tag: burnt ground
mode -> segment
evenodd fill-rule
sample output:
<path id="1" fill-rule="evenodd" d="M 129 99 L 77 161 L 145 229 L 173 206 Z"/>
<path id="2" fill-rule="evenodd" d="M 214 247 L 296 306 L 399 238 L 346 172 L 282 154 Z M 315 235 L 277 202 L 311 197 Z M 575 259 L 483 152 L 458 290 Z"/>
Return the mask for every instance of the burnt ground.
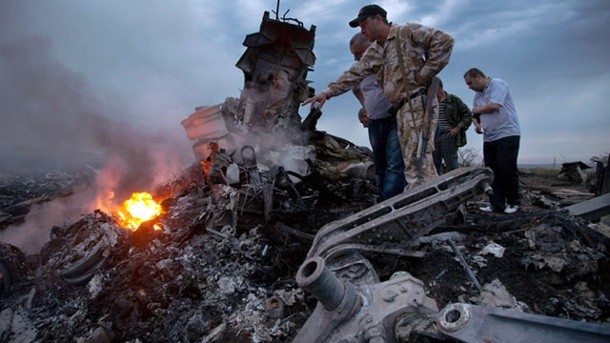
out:
<path id="1" fill-rule="evenodd" d="M 172 196 L 162 204 L 166 212 L 160 220 L 167 230 L 161 234 L 144 225 L 136 233 L 120 229 L 112 217 L 100 212 L 86 215 L 74 224 L 53 228 L 52 238 L 37 256 L 24 256 L 13 250 L 2 249 L 3 260 L 19 267 L 9 293 L 5 288 L 0 302 L 2 318 L 12 317 L 12 328 L 0 327 L 0 340 L 10 342 L 36 340 L 42 342 L 68 341 L 89 342 L 123 341 L 128 342 L 289 342 L 313 310 L 316 301 L 296 287 L 294 277 L 308 250 L 312 238 L 322 225 L 366 208 L 374 203 L 373 188 L 369 181 L 352 179 L 332 180 L 326 178 L 300 181 L 295 187 L 303 197 L 298 205 L 291 188 L 276 185 L 273 210 L 265 220 L 262 197 L 247 187 L 208 186 L 187 173 L 187 180 L 178 180 L 170 185 Z M 561 211 L 562 207 L 594 197 L 589 186 L 557 180 L 553 171 L 522 171 L 523 207 L 513 215 L 481 213 L 478 208 L 485 200 L 484 195 L 466 203 L 466 222 L 438 226 L 430 235 L 451 234 L 459 250 L 484 290 L 497 285 L 504 286 L 509 294 L 494 305 L 550 316 L 604 323 L 610 322 L 610 282 L 609 241 L 606 224 L 586 222 Z M 415 246 L 425 256 L 418 258 L 368 256 L 384 281 L 395 271 L 407 271 L 424 282 L 428 296 L 436 300 L 439 309 L 452 302 L 492 304 L 480 293 L 446 240 L 435 240 Z M 505 249 L 502 257 L 481 253 L 492 241 Z M 14 190 L 15 178 L 5 179 L 4 187 Z M 79 174 L 69 174 L 70 178 L 80 180 Z M 43 185 L 52 182 L 43 176 Z M 36 180 L 27 182 L 35 189 Z M 54 194 L 65 194 L 53 187 Z M 18 204 L 28 203 L 20 197 Z"/>
<path id="2" fill-rule="evenodd" d="M 578 320 L 609 321 L 610 308 L 607 296 L 610 291 L 608 284 L 610 272 L 607 256 L 601 252 L 608 248 L 608 238 L 593 232 L 573 222 L 573 218 L 554 212 L 544 213 L 522 213 L 516 218 L 493 218 L 497 225 L 490 224 L 485 216 L 477 215 L 469 225 L 452 229 L 467 234 L 459 244 L 461 251 L 475 272 L 479 283 L 483 285 L 499 280 L 516 299 L 526 304 L 529 312 Z M 441 307 L 451 302 L 468 302 L 469 297 L 476 297 L 478 292 L 454 253 L 444 245 L 429 247 L 432 251 L 423 258 L 403 262 L 403 268 L 419 278 L 427 285 L 430 297 L 434 298 Z M 482 264 L 475 262 L 475 257 L 491 241 L 507 249 L 501 258 L 486 256 Z M 546 247 L 532 247 L 527 235 L 533 228 L 552 237 L 544 237 Z M 565 269 L 553 270 L 544 262 L 550 256 L 559 256 L 567 260 Z M 569 251 L 571 244 L 576 244 L 575 251 Z M 584 241 L 585 247 L 580 246 Z"/>
<path id="3" fill-rule="evenodd" d="M 522 207 L 516 214 L 483 213 L 477 208 L 485 203 L 485 195 L 467 204 L 467 221 L 463 224 L 436 228 L 431 234 L 446 231 L 456 231 L 465 235 L 457 245 L 476 275 L 481 286 L 498 279 L 516 300 L 524 303 L 529 312 L 578 320 L 610 322 L 610 268 L 608 254 L 610 243 L 606 224 L 592 223 L 571 216 L 560 210 L 564 207 L 593 197 L 594 190 L 588 185 L 557 180 L 552 170 L 521 170 Z M 440 307 L 452 302 L 465 301 L 477 297 L 478 292 L 454 253 L 446 244 L 433 244 L 424 248 L 432 250 L 425 257 L 402 262 L 400 266 L 425 282 L 430 296 L 436 300 Z M 481 249 L 493 242 L 506 249 L 501 258 L 491 255 L 480 255 Z"/>

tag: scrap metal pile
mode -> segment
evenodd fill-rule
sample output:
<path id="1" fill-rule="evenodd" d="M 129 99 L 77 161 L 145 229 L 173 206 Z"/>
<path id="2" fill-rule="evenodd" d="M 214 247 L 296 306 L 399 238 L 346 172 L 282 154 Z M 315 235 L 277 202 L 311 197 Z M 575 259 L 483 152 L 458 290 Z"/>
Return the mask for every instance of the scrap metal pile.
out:
<path id="1" fill-rule="evenodd" d="M 294 284 L 293 276 L 319 224 L 368 207 L 373 200 L 370 180 L 349 178 L 329 184 L 320 174 L 313 172 L 293 183 L 281 168 L 261 173 L 255 161 L 254 166 L 240 163 L 238 167 L 243 177 L 239 184 L 214 183 L 203 174 L 199 164 L 187 169 L 181 177 L 159 189 L 173 194 L 162 202 L 163 214 L 152 222 L 144 223 L 135 231 L 120 228 L 115 217 L 99 211 L 86 215 L 76 223 L 53 228 L 50 240 L 36 256 L 27 256 L 5 243 L 2 257 L 3 291 L 0 338 L 4 341 L 71 341 L 75 337 L 81 341 L 201 341 L 205 336 L 223 341 L 239 340 L 268 341 L 286 339 L 305 319 L 308 313 L 303 292 Z M 230 157 L 219 152 L 219 161 Z M 155 229 L 155 223 L 163 228 Z"/>
<path id="2" fill-rule="evenodd" d="M 568 318 L 582 331 L 587 322 L 604 323 L 610 319 L 608 238 L 592 228 L 590 224 L 563 211 L 539 209 L 513 216 L 478 214 L 472 209 L 490 174 L 484 169 L 463 169 L 431 185 L 375 205 L 370 180 L 348 177 L 338 182 L 318 175 L 315 181 L 302 180 L 283 184 L 283 173 L 256 172 L 260 178 L 247 176 L 238 184 L 209 183 L 196 165 L 170 184 L 172 195 L 162 202 L 164 214 L 134 231 L 122 229 L 113 216 L 97 211 L 72 224 L 53 228 L 51 239 L 36 256 L 28 256 L 3 243 L 2 262 L 3 286 L 0 337 L 3 341 L 156 342 L 219 342 L 336 341 L 342 335 L 366 342 L 375 332 L 382 337 L 388 333 L 378 326 L 394 330 L 396 338 L 384 337 L 384 341 L 407 341 L 424 337 L 442 342 L 447 340 L 431 329 L 439 313 L 451 312 L 447 326 L 460 324 L 459 313 L 469 313 L 477 322 L 492 316 L 502 322 L 527 321 L 528 317 L 492 311 L 510 309 L 554 317 L 541 323 L 551 326 L 551 319 Z M 311 321 L 319 320 L 320 306 L 312 296 L 319 271 L 338 284 L 350 285 L 351 302 L 331 292 L 319 302 L 352 307 L 345 322 L 332 317 L 310 331 Z M 575 329 L 564 322 L 553 323 L 556 331 L 573 335 Z M 503 335 L 524 325 L 492 326 L 492 331 Z M 361 331 L 363 322 L 376 324 L 377 330 Z M 355 327 L 333 331 L 339 323 L 354 323 Z M 255 175 L 240 163 L 240 171 L 246 175 Z M 357 310 L 355 297 L 365 302 Z M 475 334 L 460 337 L 471 342 Z"/>
<path id="3" fill-rule="evenodd" d="M 0 243 L 0 342 L 418 342 L 543 341 L 560 336 L 567 341 L 600 342 L 610 340 L 610 238 L 601 233 L 604 224 L 590 222 L 559 206 L 538 207 L 539 195 L 525 186 L 523 211 L 514 215 L 477 213 L 478 201 L 484 198 L 494 175 L 485 168 L 461 168 L 386 201 L 377 204 L 369 151 L 337 137 L 313 129 L 319 113 L 313 111 L 301 122 L 297 105 L 309 91 L 305 77 L 315 60 L 312 52 L 315 27 L 307 31 L 296 19 L 270 19 L 266 12 L 259 32 L 245 37 L 246 52 L 237 65 L 244 73 L 246 86 L 239 99 L 228 98 L 223 104 L 199 108 L 182 122 L 198 162 L 151 192 L 162 208 L 161 214 L 132 230 L 124 228 L 116 214 L 94 211 L 71 223 L 53 227 L 49 241 L 37 254 L 27 255 L 12 245 Z"/>

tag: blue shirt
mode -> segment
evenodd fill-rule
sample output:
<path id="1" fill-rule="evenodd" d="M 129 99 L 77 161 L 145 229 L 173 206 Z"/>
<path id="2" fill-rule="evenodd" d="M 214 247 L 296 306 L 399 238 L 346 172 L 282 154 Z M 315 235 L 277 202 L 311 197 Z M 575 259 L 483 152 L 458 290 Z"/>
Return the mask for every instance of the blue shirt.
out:
<path id="1" fill-rule="evenodd" d="M 391 115 L 387 112 L 392 105 L 385 97 L 381 88 L 376 80 L 376 75 L 369 75 L 362 80 L 360 84 L 360 89 L 364 96 L 364 107 L 367 112 L 368 119 L 382 119 Z"/>
<path id="2" fill-rule="evenodd" d="M 494 112 L 486 113 L 480 115 L 480 120 L 481 126 L 484 131 L 483 138 L 485 142 L 495 141 L 502 138 L 513 136 L 520 136 L 520 126 L 518 117 L 508 85 L 505 81 L 495 78 L 490 78 L 488 84 L 482 92 L 476 92 L 473 102 L 473 107 L 479 107 L 490 103 L 494 103 L 500 105 L 500 109 Z"/>

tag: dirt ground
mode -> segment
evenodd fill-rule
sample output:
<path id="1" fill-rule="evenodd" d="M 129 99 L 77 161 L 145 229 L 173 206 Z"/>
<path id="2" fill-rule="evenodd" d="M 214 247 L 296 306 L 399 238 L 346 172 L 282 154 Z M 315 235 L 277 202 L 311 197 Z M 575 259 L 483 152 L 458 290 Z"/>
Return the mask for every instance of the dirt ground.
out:
<path id="1" fill-rule="evenodd" d="M 522 200 L 522 206 L 516 214 L 483 213 L 477 208 L 486 203 L 486 195 L 467 204 L 467 220 L 463 225 L 438 227 L 431 234 L 447 231 L 456 231 L 465 235 L 457 245 L 476 275 L 482 286 L 498 279 L 516 300 L 525 304 L 528 312 L 580 320 L 610 322 L 610 266 L 608 256 L 610 245 L 610 236 L 606 235 L 608 226 L 602 223 L 589 223 L 561 212 L 563 207 L 592 198 L 594 191 L 589 185 L 559 181 L 554 170 L 522 170 L 520 176 Z M 436 300 L 440 307 L 452 302 L 462 302 L 476 298 L 478 292 L 454 253 L 445 243 L 426 246 L 429 252 L 425 257 L 398 262 L 399 266 L 425 282 L 430 296 Z M 482 260 L 481 249 L 493 242 L 506 249 L 502 257 L 487 255 Z M 557 259 L 559 267 L 548 262 Z"/>

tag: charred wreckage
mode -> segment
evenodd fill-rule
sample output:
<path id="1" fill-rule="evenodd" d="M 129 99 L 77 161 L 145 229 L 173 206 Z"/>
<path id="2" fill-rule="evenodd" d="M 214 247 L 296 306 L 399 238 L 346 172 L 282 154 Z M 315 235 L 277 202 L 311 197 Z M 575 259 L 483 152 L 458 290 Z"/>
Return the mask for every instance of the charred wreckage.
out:
<path id="1" fill-rule="evenodd" d="M 321 112 L 314 108 L 303 121 L 297 112 L 300 102 L 313 92 L 306 78 L 315 62 L 314 47 L 315 25 L 308 30 L 297 19 L 276 16 L 275 20 L 265 11 L 259 31 L 245 37 L 246 50 L 236 65 L 244 72 L 245 86 L 239 98 L 227 98 L 223 104 L 198 108 L 182 122 L 198 163 L 151 193 L 160 208 L 158 215 L 129 229 L 116 215 L 96 210 L 70 225 L 53 227 L 49 242 L 37 254 L 27 255 L 10 244 L 0 243 L 0 341 L 13 342 L 221 342 L 491 342 L 610 341 L 610 238 L 592 227 L 609 211 L 609 192 L 565 207 L 542 193 L 529 193 L 531 204 L 544 203 L 537 209 L 510 216 L 472 212 L 481 196 L 491 191 L 492 172 L 484 168 L 461 168 L 386 201 L 376 203 L 370 152 L 343 139 L 314 129 Z M 2 218 L 9 218 L 25 202 L 3 207 Z"/>

